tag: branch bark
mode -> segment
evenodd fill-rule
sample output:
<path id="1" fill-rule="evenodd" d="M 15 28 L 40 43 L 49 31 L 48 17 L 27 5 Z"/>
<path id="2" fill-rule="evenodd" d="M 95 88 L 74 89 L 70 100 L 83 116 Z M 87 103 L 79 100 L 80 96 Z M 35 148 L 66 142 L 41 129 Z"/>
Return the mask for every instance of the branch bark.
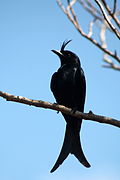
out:
<path id="1" fill-rule="evenodd" d="M 77 111 L 74 113 L 71 111 L 73 110 L 64 106 L 53 103 L 46 102 L 41 100 L 37 100 L 29 99 L 25 97 L 12 95 L 8 93 L 0 91 L 0 96 L 7 100 L 7 101 L 11 101 L 20 103 L 32 106 L 35 106 L 36 107 L 49 109 L 59 111 L 66 114 L 79 118 L 85 119 L 86 120 L 90 120 L 96 122 L 103 123 L 115 126 L 120 128 L 120 121 L 109 117 L 93 114 L 92 110 L 91 112 L 90 110 L 89 113 L 84 113 Z"/>

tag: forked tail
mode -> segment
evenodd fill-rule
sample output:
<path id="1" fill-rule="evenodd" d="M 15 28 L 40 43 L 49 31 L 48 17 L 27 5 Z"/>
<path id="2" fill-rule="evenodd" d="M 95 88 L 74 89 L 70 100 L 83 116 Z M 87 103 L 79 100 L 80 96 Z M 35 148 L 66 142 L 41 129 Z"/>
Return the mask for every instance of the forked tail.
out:
<path id="1" fill-rule="evenodd" d="M 82 150 L 81 143 L 80 144 L 80 139 L 79 132 L 76 133 L 73 128 L 74 127 L 70 126 L 67 122 L 65 136 L 62 148 L 59 156 L 54 166 L 50 172 L 52 173 L 53 172 L 60 166 L 70 153 L 73 154 L 74 154 L 74 155 L 80 162 L 81 163 L 86 167 L 90 167 L 90 165 L 85 156 Z"/>

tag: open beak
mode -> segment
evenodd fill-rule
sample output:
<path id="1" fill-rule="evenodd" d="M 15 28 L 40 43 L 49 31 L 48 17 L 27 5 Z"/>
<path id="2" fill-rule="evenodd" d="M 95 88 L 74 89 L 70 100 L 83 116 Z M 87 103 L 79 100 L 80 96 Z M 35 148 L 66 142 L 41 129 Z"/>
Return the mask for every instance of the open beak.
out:
<path id="1" fill-rule="evenodd" d="M 60 52 L 62 51 L 56 50 L 51 50 L 51 51 L 60 57 L 61 57 L 65 56 Z"/>

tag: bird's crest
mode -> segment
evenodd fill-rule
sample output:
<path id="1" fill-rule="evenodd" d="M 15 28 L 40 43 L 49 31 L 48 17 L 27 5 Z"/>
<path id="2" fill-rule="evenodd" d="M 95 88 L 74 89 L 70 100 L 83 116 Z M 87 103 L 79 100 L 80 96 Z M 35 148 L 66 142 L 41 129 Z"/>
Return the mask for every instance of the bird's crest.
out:
<path id="1" fill-rule="evenodd" d="M 65 40 L 62 45 L 61 48 L 61 52 L 65 51 L 64 50 L 64 49 L 68 43 L 72 41 L 73 40 L 67 40 L 69 41 Z"/>

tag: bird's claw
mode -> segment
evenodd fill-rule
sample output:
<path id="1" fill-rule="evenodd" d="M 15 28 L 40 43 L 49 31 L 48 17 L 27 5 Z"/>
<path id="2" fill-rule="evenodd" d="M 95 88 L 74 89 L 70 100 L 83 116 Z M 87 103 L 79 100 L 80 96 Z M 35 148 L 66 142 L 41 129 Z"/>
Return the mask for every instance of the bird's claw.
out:
<path id="1" fill-rule="evenodd" d="M 72 107 L 71 113 L 74 114 L 77 110 L 77 108 L 75 106 L 73 109 Z"/>
<path id="2" fill-rule="evenodd" d="M 59 104 L 55 102 L 56 103 L 52 103 L 55 105 L 59 105 Z M 57 111 L 57 115 L 59 112 L 60 111 Z"/>

